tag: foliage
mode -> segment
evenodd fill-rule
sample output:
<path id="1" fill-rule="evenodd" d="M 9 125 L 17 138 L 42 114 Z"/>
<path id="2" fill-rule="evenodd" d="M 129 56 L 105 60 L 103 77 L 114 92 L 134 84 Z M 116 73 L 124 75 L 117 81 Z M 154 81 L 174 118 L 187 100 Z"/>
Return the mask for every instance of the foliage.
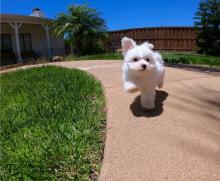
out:
<path id="1" fill-rule="evenodd" d="M 198 53 L 210 54 L 215 55 L 220 55 L 220 0 L 204 0 L 200 3 L 194 18 L 196 21 L 195 20 L 195 25 L 197 32 L 197 40 L 196 40 L 198 48 Z"/>
<path id="2" fill-rule="evenodd" d="M 54 33 L 59 36 L 65 37 L 73 46 L 73 50 L 76 56 L 77 55 L 82 55 L 99 53 L 103 51 L 105 46 L 105 42 L 107 38 L 106 27 L 105 22 L 100 16 L 98 12 L 94 9 L 90 8 L 85 5 L 70 5 L 68 8 L 68 12 L 59 14 L 57 18 L 55 20 L 53 25 Z"/>
<path id="3" fill-rule="evenodd" d="M 105 53 L 101 54 L 92 55 L 78 56 L 74 56 L 70 55 L 65 57 L 65 60 L 71 60 L 69 61 L 74 60 L 122 60 L 123 58 L 121 54 L 117 53 Z"/>
<path id="4" fill-rule="evenodd" d="M 211 67 L 215 66 L 220 67 L 220 57 L 214 56 L 205 55 L 197 54 L 188 53 L 178 52 L 161 52 L 162 55 L 165 62 L 174 63 L 188 64 L 197 65 L 209 66 Z"/>
<path id="5" fill-rule="evenodd" d="M 165 62 L 173 63 L 192 64 L 210 66 L 220 66 L 220 57 L 216 56 L 213 56 L 198 54 L 186 52 L 161 51 L 161 53 Z M 122 60 L 123 58 L 121 54 L 122 53 L 106 53 L 104 54 L 91 55 L 83 56 L 69 56 L 65 57 L 65 60 L 70 60 L 68 61 L 77 60 Z"/>

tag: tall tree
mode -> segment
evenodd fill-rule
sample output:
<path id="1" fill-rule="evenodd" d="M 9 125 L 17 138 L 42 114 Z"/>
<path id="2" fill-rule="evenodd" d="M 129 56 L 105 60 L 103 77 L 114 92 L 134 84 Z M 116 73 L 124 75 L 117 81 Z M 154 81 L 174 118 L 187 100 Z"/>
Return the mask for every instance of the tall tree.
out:
<path id="1" fill-rule="evenodd" d="M 70 41 L 68 42 L 71 42 L 73 46 L 73 50 L 76 55 L 82 55 L 98 53 L 102 51 L 103 51 L 105 42 L 107 35 L 106 30 L 107 32 L 106 24 L 105 26 L 105 21 L 101 18 L 98 12 L 94 9 L 90 8 L 85 5 L 69 5 L 67 13 L 63 13 L 59 14 L 55 20 L 53 25 L 54 33 L 57 35 L 64 37 Z"/>
<path id="2" fill-rule="evenodd" d="M 194 18 L 196 20 L 194 23 L 196 28 L 197 34 L 197 38 L 196 40 L 199 54 L 200 53 L 218 55 L 220 55 L 220 0 L 202 0 L 200 3 Z"/>

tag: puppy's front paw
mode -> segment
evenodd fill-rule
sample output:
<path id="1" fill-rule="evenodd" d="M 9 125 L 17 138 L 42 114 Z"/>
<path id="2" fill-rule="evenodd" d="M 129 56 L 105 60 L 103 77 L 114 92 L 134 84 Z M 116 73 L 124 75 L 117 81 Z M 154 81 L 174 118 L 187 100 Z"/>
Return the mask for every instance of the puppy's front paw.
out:
<path id="1" fill-rule="evenodd" d="M 135 87 L 131 87 L 124 90 L 128 91 L 126 92 L 133 93 L 138 91 L 139 90 Z"/>
<path id="2" fill-rule="evenodd" d="M 149 110 L 151 110 L 155 108 L 155 104 L 154 101 L 149 100 L 145 100 L 143 101 L 142 99 L 141 104 L 142 108 Z"/>
<path id="3" fill-rule="evenodd" d="M 151 110 L 155 108 L 155 103 L 153 102 L 146 102 L 141 104 L 142 106 L 142 108 L 149 110 Z"/>
<path id="4" fill-rule="evenodd" d="M 158 84 L 158 88 L 162 88 L 163 86 L 163 82 L 159 83 Z"/>
<path id="5" fill-rule="evenodd" d="M 125 85 L 124 83 L 124 88 L 126 92 L 133 93 L 137 91 L 138 91 L 138 89 L 134 84 L 126 83 Z"/>

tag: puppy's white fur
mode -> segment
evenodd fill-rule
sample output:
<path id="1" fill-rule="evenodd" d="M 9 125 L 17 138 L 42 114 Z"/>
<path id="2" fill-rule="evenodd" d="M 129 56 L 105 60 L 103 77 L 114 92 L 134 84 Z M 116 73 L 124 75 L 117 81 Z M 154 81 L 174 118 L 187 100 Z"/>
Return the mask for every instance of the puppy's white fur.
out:
<path id="1" fill-rule="evenodd" d="M 139 90 L 141 93 L 141 104 L 143 108 L 148 109 L 153 109 L 155 106 L 155 100 L 156 90 L 155 92 L 156 87 L 162 88 L 164 81 L 164 76 L 165 72 L 164 63 L 162 57 L 159 53 L 152 50 L 155 47 L 151 44 L 147 42 L 140 45 L 136 45 L 135 41 L 129 38 L 125 37 L 122 40 L 122 53 L 124 57 L 123 70 L 123 75 L 124 89 L 128 92 L 135 92 Z"/>

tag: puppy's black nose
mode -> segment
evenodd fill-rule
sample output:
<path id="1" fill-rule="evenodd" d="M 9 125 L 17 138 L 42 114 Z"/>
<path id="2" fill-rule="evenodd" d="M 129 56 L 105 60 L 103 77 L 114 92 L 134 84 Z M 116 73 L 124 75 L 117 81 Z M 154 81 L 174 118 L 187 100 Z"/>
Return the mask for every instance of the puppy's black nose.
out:
<path id="1" fill-rule="evenodd" d="M 144 64 L 142 65 L 143 69 L 146 69 L 146 65 Z"/>

